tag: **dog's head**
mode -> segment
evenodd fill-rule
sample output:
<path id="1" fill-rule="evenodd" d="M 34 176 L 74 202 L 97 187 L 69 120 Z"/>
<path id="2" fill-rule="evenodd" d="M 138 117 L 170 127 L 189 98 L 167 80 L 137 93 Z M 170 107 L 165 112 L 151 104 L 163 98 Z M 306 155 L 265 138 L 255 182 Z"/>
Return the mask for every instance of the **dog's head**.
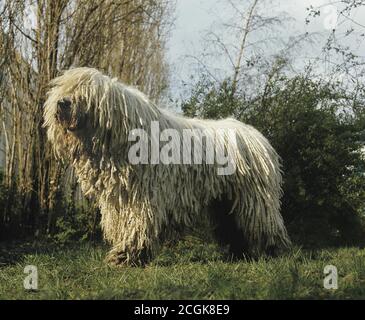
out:
<path id="1" fill-rule="evenodd" d="M 51 141 L 58 155 L 62 157 L 68 157 L 73 155 L 75 150 L 84 147 L 91 149 L 93 141 L 98 134 L 98 140 L 103 139 L 104 125 L 101 121 L 102 119 L 100 107 L 102 103 L 101 99 L 101 94 L 107 95 L 106 90 L 98 90 L 98 86 L 108 88 L 107 84 L 111 82 L 110 78 L 103 75 L 95 69 L 87 68 L 75 68 L 64 72 L 61 76 L 57 77 L 51 81 L 50 87 L 44 107 L 44 125 L 47 129 L 47 134 L 49 141 Z M 110 108 L 110 104 L 105 104 L 103 108 Z"/>
<path id="2" fill-rule="evenodd" d="M 90 112 L 95 107 L 92 102 L 93 97 L 92 88 L 95 84 L 95 77 L 106 77 L 101 75 L 101 73 L 94 69 L 88 68 L 76 68 L 67 71 L 62 75 L 51 81 L 47 99 L 45 103 L 44 114 L 45 122 L 45 126 L 49 128 L 54 127 L 58 127 L 58 129 L 63 129 L 64 134 L 71 133 L 76 133 L 86 128 L 88 123 L 87 120 L 91 120 L 91 116 L 96 116 Z"/>
<path id="3" fill-rule="evenodd" d="M 68 131 L 73 132 L 84 129 L 86 126 L 87 111 L 82 108 L 82 101 L 76 102 L 70 97 L 65 96 L 57 101 L 57 106 L 55 114 L 55 119 L 64 129 Z"/>
<path id="4" fill-rule="evenodd" d="M 130 130 L 143 125 L 143 118 L 147 118 L 156 112 L 145 96 L 139 91 L 103 74 L 96 69 L 88 68 L 74 68 L 65 72 L 60 76 L 51 81 L 50 88 L 44 107 L 44 125 L 47 129 L 47 136 L 56 149 L 64 154 L 69 152 L 77 145 L 99 153 L 103 150 L 114 152 L 116 148 L 122 148 L 126 141 Z"/>

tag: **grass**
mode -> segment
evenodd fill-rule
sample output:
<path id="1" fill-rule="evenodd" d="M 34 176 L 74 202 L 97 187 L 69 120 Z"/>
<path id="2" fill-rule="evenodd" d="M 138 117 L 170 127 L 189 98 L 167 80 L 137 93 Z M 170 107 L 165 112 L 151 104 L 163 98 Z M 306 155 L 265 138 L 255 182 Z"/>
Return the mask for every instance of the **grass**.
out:
<path id="1" fill-rule="evenodd" d="M 230 262 L 223 258 L 221 251 L 214 245 L 201 243 L 193 237 L 180 242 L 173 247 L 165 247 L 155 261 L 144 268 L 124 267 L 112 267 L 105 264 L 103 260 L 107 251 L 106 246 L 74 245 L 65 247 L 47 246 L 37 244 L 11 245 L 0 245 L 0 299 L 365 299 L 365 250 L 357 248 L 346 248 L 311 251 L 294 250 L 286 255 L 276 258 L 262 258 L 257 261 Z M 23 272 L 25 265 L 34 265 L 38 267 L 39 287 L 38 291 L 26 291 L 23 287 L 23 281 L 26 276 Z M 324 267 L 331 264 L 338 268 L 338 290 L 328 290 L 323 287 Z"/>

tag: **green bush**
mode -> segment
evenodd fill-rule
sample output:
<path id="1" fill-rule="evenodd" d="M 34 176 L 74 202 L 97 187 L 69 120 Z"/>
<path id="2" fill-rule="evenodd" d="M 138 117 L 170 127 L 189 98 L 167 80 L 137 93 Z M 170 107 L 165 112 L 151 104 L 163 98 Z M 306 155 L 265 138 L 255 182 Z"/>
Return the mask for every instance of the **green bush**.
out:
<path id="1" fill-rule="evenodd" d="M 100 237 L 99 219 L 97 209 L 81 205 L 77 205 L 74 211 L 68 212 L 64 215 L 57 218 L 54 232 L 49 235 L 50 239 L 60 244 L 67 244 L 73 241 L 77 241 L 100 240 L 101 236 Z"/>
<path id="2" fill-rule="evenodd" d="M 27 228 L 28 216 L 23 213 L 21 209 L 21 200 L 22 198 L 17 189 L 15 183 L 11 188 L 5 183 L 4 178 L 3 172 L 0 171 L 0 241 L 8 238 L 12 238 L 22 233 Z"/>
<path id="3" fill-rule="evenodd" d="M 101 232 L 99 224 L 100 219 L 99 212 L 93 203 L 81 197 L 76 197 L 76 184 L 60 187 L 56 193 L 53 207 L 47 212 L 39 213 L 39 206 L 27 207 L 23 207 L 24 199 L 31 197 L 31 194 L 25 194 L 19 190 L 15 181 L 10 188 L 5 184 L 2 173 L 0 171 L 0 240 L 36 239 L 41 240 L 47 239 L 55 242 L 59 244 L 65 244 L 72 241 L 95 240 L 101 239 Z"/>
<path id="4" fill-rule="evenodd" d="M 185 114 L 207 118 L 222 118 L 228 116 L 233 116 L 254 126 L 268 138 L 283 159 L 284 196 L 282 200 L 282 213 L 290 234 L 295 243 L 309 247 L 335 245 L 360 244 L 364 238 L 364 210 L 365 190 L 364 163 L 358 151 L 360 147 L 360 119 L 348 108 L 353 102 L 353 97 L 348 95 L 338 84 L 311 80 L 309 76 L 300 76 L 292 78 L 280 77 L 266 85 L 264 92 L 250 99 L 238 94 L 232 95 L 229 89 L 229 80 L 218 86 L 203 82 L 194 89 L 192 96 L 181 105 Z"/>
<path id="5" fill-rule="evenodd" d="M 258 114 L 251 110 L 248 120 L 266 134 L 283 159 L 284 184 L 283 213 L 294 240 L 312 246 L 320 244 L 327 245 L 352 244 L 356 243 L 363 238 L 363 233 L 359 202 L 355 201 L 354 196 L 345 186 L 350 184 L 356 190 L 364 190 L 365 183 L 363 178 L 355 180 L 356 172 L 361 165 L 361 160 L 357 151 L 360 147 L 358 140 L 358 132 L 353 118 L 349 118 L 345 113 L 341 113 L 343 92 L 331 85 L 314 82 L 305 78 L 298 77 L 280 82 L 266 101 L 267 109 Z M 359 194 L 356 199 L 362 199 Z"/>
<path id="6" fill-rule="evenodd" d="M 65 188 L 57 200 L 57 208 L 54 213 L 55 217 L 55 222 L 53 228 L 49 232 L 49 238 L 54 241 L 60 244 L 66 244 L 74 241 L 101 240 L 100 219 L 99 209 L 90 201 L 82 197 L 80 198 L 76 195 L 77 185 L 76 183 L 67 188 Z"/>

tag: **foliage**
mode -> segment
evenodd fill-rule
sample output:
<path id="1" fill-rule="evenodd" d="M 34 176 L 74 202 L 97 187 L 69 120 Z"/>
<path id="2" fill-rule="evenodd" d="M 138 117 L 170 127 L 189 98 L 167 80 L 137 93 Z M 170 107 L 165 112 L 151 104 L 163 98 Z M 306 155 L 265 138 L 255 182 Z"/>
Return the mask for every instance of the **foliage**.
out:
<path id="1" fill-rule="evenodd" d="M 354 103 L 354 97 L 346 91 L 337 83 L 320 80 L 313 80 L 309 73 L 291 78 L 279 76 L 270 79 L 263 92 L 249 100 L 242 96 L 230 94 L 228 81 L 221 85 L 210 85 L 203 81 L 196 88 L 191 97 L 182 104 L 182 108 L 186 115 L 214 118 L 233 116 L 256 127 L 268 138 L 283 159 L 284 189 L 282 212 L 292 238 L 296 243 L 309 246 L 351 244 L 359 243 L 364 237 L 364 213 L 365 187 L 364 164 L 359 152 L 361 145 L 359 118 L 350 108 Z"/>
<path id="2" fill-rule="evenodd" d="M 0 241 L 9 238 L 14 238 L 18 236 L 27 229 L 27 223 L 31 218 L 28 213 L 22 209 L 22 202 L 21 204 L 22 195 L 18 191 L 15 184 L 10 187 L 5 181 L 4 173 L 0 171 Z"/>
<path id="3" fill-rule="evenodd" d="M 231 81 L 228 79 L 216 85 L 215 83 L 205 78 L 194 87 L 190 97 L 183 101 L 181 107 L 185 115 L 189 117 L 196 117 L 214 119 L 221 119 L 232 115 L 239 107 L 239 101 L 233 98 L 233 94 Z"/>
<path id="4" fill-rule="evenodd" d="M 100 240 L 101 236 L 99 210 L 89 203 L 78 203 L 75 205 L 71 198 L 69 202 L 69 206 L 63 215 L 58 217 L 55 224 L 55 229 L 53 233 L 49 235 L 49 238 L 60 244 L 66 244 L 76 240 L 81 241 L 96 240 Z"/>
<path id="5" fill-rule="evenodd" d="M 60 187 L 56 194 L 55 205 L 51 212 L 52 220 L 47 215 L 39 216 L 31 210 L 24 210 L 21 204 L 21 199 L 26 196 L 16 191 L 17 189 L 11 191 L 4 181 L 2 174 L 0 172 L 0 208 L 3 208 L 0 212 L 0 240 L 17 240 L 27 238 L 34 233 L 34 237 L 40 239 L 47 239 L 60 244 L 66 244 L 72 241 L 78 240 L 82 241 L 89 240 L 100 240 L 101 236 L 99 211 L 93 203 L 81 197 L 77 197 L 75 194 L 78 189 L 77 183 L 62 189 Z M 37 223 L 40 229 L 33 231 L 34 217 L 41 219 Z M 12 199 L 8 199 L 11 195 Z"/>

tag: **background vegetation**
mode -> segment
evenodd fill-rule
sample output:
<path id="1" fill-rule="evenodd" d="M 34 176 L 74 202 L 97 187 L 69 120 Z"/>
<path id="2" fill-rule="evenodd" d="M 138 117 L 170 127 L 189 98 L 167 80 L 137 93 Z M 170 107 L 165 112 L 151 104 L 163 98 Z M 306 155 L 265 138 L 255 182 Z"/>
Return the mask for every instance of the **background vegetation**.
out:
<path id="1" fill-rule="evenodd" d="M 359 104 L 358 98 L 346 93 L 338 84 L 314 80 L 309 70 L 308 73 L 291 78 L 278 74 L 267 84 L 264 95 L 248 99 L 237 94 L 232 96 L 232 84 L 229 79 L 217 87 L 211 83 L 201 82 L 189 99 L 185 101 L 182 108 L 187 115 L 209 118 L 223 118 L 233 114 L 239 119 L 254 126 L 266 135 L 283 159 L 284 188 L 284 196 L 282 200 L 282 213 L 294 242 L 309 247 L 358 244 L 364 241 L 364 204 L 363 200 L 365 188 L 363 155 L 359 152 L 362 145 L 363 123 L 363 115 L 346 111 L 347 106 Z"/>

